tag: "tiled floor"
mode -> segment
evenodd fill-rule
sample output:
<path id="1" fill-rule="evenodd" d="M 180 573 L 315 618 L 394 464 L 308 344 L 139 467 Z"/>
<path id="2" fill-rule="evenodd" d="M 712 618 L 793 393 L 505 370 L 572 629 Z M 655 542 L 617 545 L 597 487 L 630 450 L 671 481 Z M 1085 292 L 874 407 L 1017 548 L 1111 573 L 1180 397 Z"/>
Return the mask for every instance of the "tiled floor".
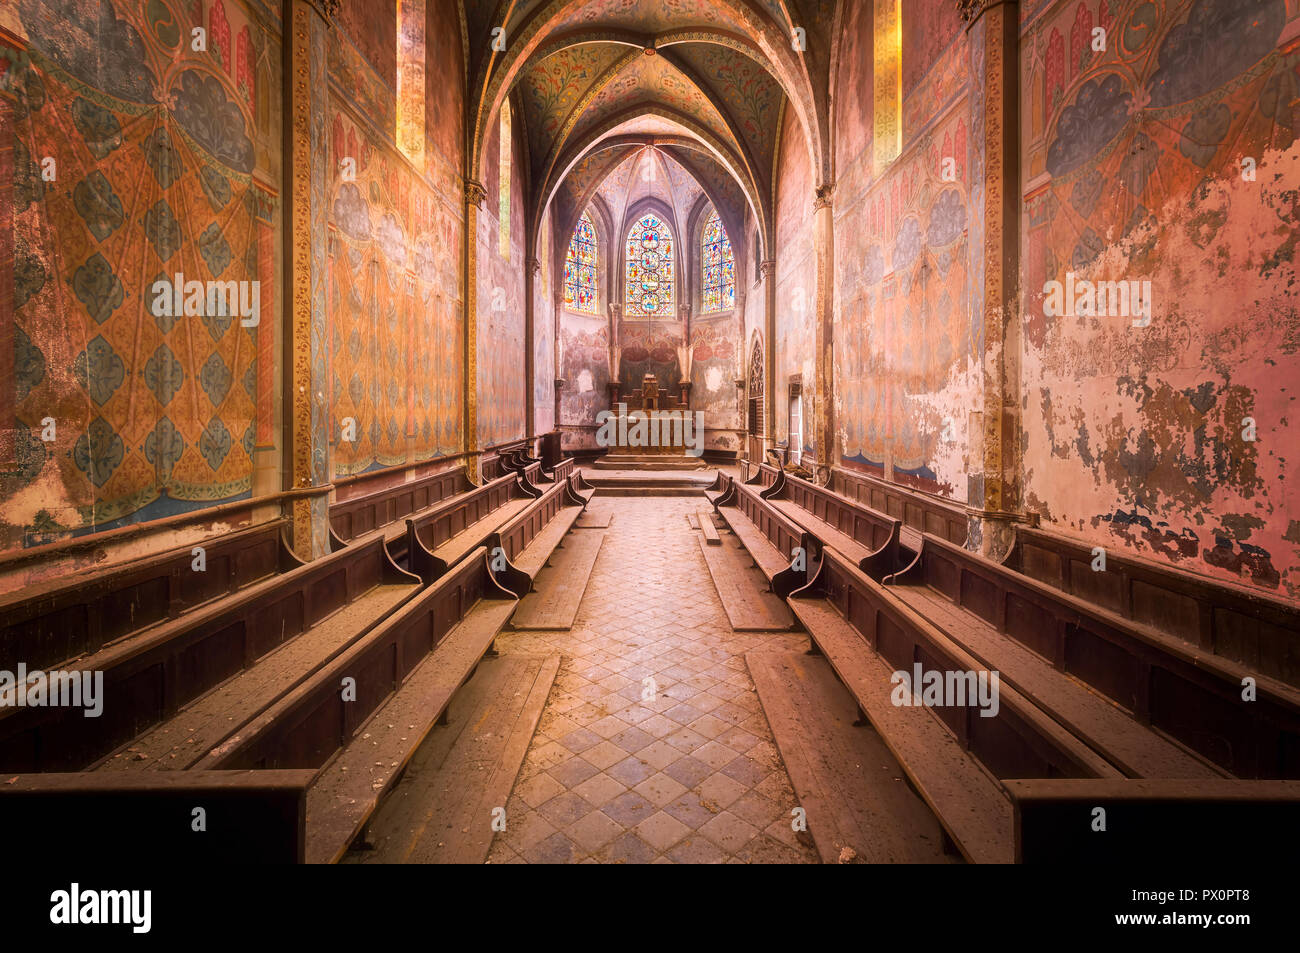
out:
<path id="1" fill-rule="evenodd" d="M 795 797 L 746 668 L 743 653 L 760 646 L 787 651 L 806 649 L 806 640 L 798 635 L 735 633 L 730 629 L 686 516 L 701 509 L 702 498 L 596 497 L 590 508 L 611 509 L 614 516 L 572 631 L 561 633 L 515 633 L 497 641 L 503 653 L 561 653 L 561 669 L 507 807 L 507 830 L 495 836 L 489 863 L 817 862 L 809 835 L 793 833 L 791 826 Z"/>

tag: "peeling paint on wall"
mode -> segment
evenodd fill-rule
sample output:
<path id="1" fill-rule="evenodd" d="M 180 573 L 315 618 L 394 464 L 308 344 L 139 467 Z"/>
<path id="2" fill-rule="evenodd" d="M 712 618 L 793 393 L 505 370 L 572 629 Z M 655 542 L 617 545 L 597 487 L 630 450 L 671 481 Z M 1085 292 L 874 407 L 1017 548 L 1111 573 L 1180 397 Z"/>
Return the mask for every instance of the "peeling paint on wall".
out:
<path id="1" fill-rule="evenodd" d="M 1025 282 L 1023 459 L 1027 504 L 1054 529 L 1294 596 L 1300 593 L 1300 550 L 1293 534 L 1296 494 L 1286 481 L 1298 446 L 1292 421 L 1300 372 L 1300 316 L 1296 302 L 1296 237 L 1300 230 L 1296 31 L 1281 0 L 1196 0 L 1117 14 L 1108 53 L 1057 53 L 1080 13 L 1074 3 L 1057 4 L 1032 24 L 1022 45 L 1024 85 L 1031 92 L 1024 121 L 1024 159 L 1031 176 L 1023 222 Z M 1154 306 L 1149 327 L 1112 315 L 1052 317 L 1043 309 L 1043 284 L 1069 273 L 1090 281 L 1150 280 Z M 1088 16 L 1112 16 L 1086 3 Z"/>

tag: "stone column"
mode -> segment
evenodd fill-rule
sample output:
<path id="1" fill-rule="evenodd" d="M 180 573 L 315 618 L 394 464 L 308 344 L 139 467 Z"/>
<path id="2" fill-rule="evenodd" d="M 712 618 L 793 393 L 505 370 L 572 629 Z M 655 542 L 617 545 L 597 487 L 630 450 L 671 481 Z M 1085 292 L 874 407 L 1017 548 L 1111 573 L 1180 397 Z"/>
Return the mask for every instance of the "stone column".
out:
<path id="1" fill-rule="evenodd" d="M 765 386 L 764 395 L 765 434 L 763 443 L 765 456 L 767 450 L 775 447 L 776 419 L 776 371 L 775 367 L 776 331 L 776 262 L 773 258 L 760 262 L 760 272 L 764 285 L 765 298 L 764 365 Z"/>
<path id="2" fill-rule="evenodd" d="M 557 432 L 561 430 L 562 389 L 565 382 L 562 355 L 561 335 L 562 331 L 563 286 L 561 282 L 554 292 L 554 325 L 553 358 L 555 385 L 553 397 L 554 401 L 554 426 Z"/>
<path id="3" fill-rule="evenodd" d="M 834 259 L 832 195 L 833 184 L 818 186 L 814 206 L 814 239 L 816 259 L 816 286 L 814 303 L 816 320 L 815 385 L 813 428 L 818 462 L 825 470 L 818 474 L 819 482 L 829 480 L 830 468 L 838 462 L 838 451 L 834 428 L 833 398 L 834 392 L 833 303 Z"/>
<path id="4" fill-rule="evenodd" d="M 744 440 L 746 451 L 748 447 L 748 421 L 745 390 L 747 377 L 747 342 L 745 332 L 745 313 L 747 293 L 744 289 L 738 287 L 736 293 L 735 313 L 737 332 L 737 349 L 735 385 L 737 389 L 737 407 L 739 415 L 738 430 L 745 435 Z"/>
<path id="5" fill-rule="evenodd" d="M 610 302 L 607 306 L 609 317 L 609 338 L 610 342 L 609 373 L 610 378 L 608 386 L 610 401 L 610 410 L 617 411 L 616 405 L 620 398 L 620 382 L 619 375 L 621 367 L 620 330 L 622 307 L 620 303 Z"/>
<path id="6" fill-rule="evenodd" d="M 474 483 L 479 483 L 480 452 L 477 430 L 477 219 L 486 196 L 483 184 L 469 179 L 465 184 L 465 253 L 464 272 L 465 308 L 463 412 L 463 443 L 466 472 Z"/>
<path id="7" fill-rule="evenodd" d="M 284 192 L 284 316 L 282 324 L 283 390 L 281 439 L 284 454 L 283 485 L 287 491 L 329 486 L 327 406 L 325 389 L 329 382 L 325 350 L 325 277 L 328 158 L 326 135 L 326 41 L 329 24 L 323 7 L 308 0 L 288 0 L 283 38 Z M 294 497 L 288 507 L 291 512 L 290 538 L 296 555 L 309 561 L 329 552 L 328 490 Z"/>
<path id="8" fill-rule="evenodd" d="M 535 315 L 534 294 L 536 286 L 536 278 L 542 267 L 538 259 L 529 257 L 526 262 L 525 279 L 525 363 L 526 393 L 525 397 L 526 409 L 526 438 L 529 442 L 531 454 L 532 443 L 536 435 L 535 381 L 536 376 L 535 359 Z"/>
<path id="9" fill-rule="evenodd" d="M 691 342 L 692 326 L 691 328 L 692 308 L 690 304 L 680 304 L 678 307 L 679 319 L 682 325 L 683 341 L 683 353 L 685 357 L 685 362 L 679 369 L 681 376 L 679 383 L 679 401 L 684 406 L 688 405 L 689 397 L 693 382 L 693 375 L 689 368 L 693 361 L 693 350 Z"/>
<path id="10" fill-rule="evenodd" d="M 1019 451 L 1019 364 L 1018 279 L 1019 267 L 1018 38 L 1019 12 L 1016 0 L 984 0 L 971 16 L 972 72 L 983 86 L 982 132 L 977 128 L 976 141 L 983 158 L 984 234 L 982 253 L 983 283 L 983 401 L 974 417 L 980 426 L 971 435 L 973 472 L 968 489 L 970 530 L 968 546 L 993 558 L 1001 558 L 1011 545 L 1014 523 L 1025 520 L 1022 508 Z"/>

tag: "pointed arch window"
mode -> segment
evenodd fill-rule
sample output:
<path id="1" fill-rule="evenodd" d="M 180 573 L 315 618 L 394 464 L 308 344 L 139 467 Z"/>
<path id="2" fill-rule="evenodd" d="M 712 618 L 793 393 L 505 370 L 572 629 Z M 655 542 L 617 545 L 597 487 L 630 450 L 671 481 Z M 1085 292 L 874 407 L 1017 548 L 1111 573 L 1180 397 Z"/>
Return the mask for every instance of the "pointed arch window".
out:
<path id="1" fill-rule="evenodd" d="M 564 288 L 565 307 L 572 311 L 590 314 L 597 314 L 597 257 L 596 234 L 592 221 L 588 213 L 584 211 L 573 233 L 565 259 Z"/>
<path id="2" fill-rule="evenodd" d="M 703 266 L 702 309 L 704 313 L 735 309 L 735 265 L 734 254 L 724 226 L 716 209 L 713 209 L 705 223 L 702 234 L 702 258 Z"/>
<path id="3" fill-rule="evenodd" d="M 646 213 L 628 231 L 625 252 L 625 315 L 672 318 L 673 314 L 675 275 L 675 251 L 673 235 L 667 225 L 655 213 Z"/>

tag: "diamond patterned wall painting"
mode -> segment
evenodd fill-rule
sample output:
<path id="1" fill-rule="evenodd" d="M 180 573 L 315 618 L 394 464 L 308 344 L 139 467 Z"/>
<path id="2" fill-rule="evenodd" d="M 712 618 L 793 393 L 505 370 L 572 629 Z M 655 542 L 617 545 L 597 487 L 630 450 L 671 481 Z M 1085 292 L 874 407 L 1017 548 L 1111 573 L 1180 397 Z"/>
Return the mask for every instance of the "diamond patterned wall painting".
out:
<path id="1" fill-rule="evenodd" d="M 572 311 L 594 315 L 597 310 L 597 257 L 596 234 L 589 214 L 584 212 L 576 226 L 566 255 L 564 281 L 565 306 Z"/>
<path id="2" fill-rule="evenodd" d="M 269 408 L 269 379 L 258 374 L 262 353 L 274 360 L 277 175 L 258 159 L 280 143 L 278 118 L 265 91 L 279 88 L 276 38 L 236 0 L 167 6 L 142 0 L 17 0 L 16 21 L 23 34 L 11 45 L 0 39 L 0 70 L 14 95 L 0 111 L 0 133 L 13 143 L 11 175 L 0 186 L 0 201 L 11 208 L 15 278 L 14 313 L 3 315 L 5 337 L 14 339 L 18 388 L 0 402 L 0 431 L 13 430 L 18 468 L 0 467 L 0 496 L 28 501 L 7 514 L 0 546 L 30 546 L 246 497 L 252 492 L 252 455 Z M 157 313 L 154 283 L 180 274 L 186 282 L 260 284 L 258 324 L 242 324 L 242 315 L 205 304 L 196 313 Z M 209 29 L 208 51 L 194 52 L 186 41 L 196 25 Z M 54 441 L 40 440 L 45 417 L 58 425 Z M 41 176 L 47 162 L 56 174 L 50 182 Z"/>
<path id="3" fill-rule="evenodd" d="M 460 442 L 462 320 L 459 307 L 459 279 L 453 264 L 459 260 L 456 213 L 398 158 L 396 151 L 363 128 L 333 103 L 328 127 L 333 171 L 342 169 L 342 157 L 355 157 L 353 181 L 344 181 L 340 171 L 332 172 L 327 295 L 331 372 L 330 398 L 334 476 L 346 476 L 407 462 L 408 444 L 418 461 L 455 452 Z"/>
<path id="4" fill-rule="evenodd" d="M 625 315 L 652 318 L 673 318 L 675 271 L 674 262 L 675 250 L 673 236 L 667 225 L 655 213 L 646 213 L 629 230 L 625 248 Z"/>
<path id="5" fill-rule="evenodd" d="M 715 208 L 710 214 L 704 225 L 701 244 L 703 273 L 702 296 L 702 311 L 708 313 L 734 309 L 735 304 L 735 261 L 729 238 Z"/>

